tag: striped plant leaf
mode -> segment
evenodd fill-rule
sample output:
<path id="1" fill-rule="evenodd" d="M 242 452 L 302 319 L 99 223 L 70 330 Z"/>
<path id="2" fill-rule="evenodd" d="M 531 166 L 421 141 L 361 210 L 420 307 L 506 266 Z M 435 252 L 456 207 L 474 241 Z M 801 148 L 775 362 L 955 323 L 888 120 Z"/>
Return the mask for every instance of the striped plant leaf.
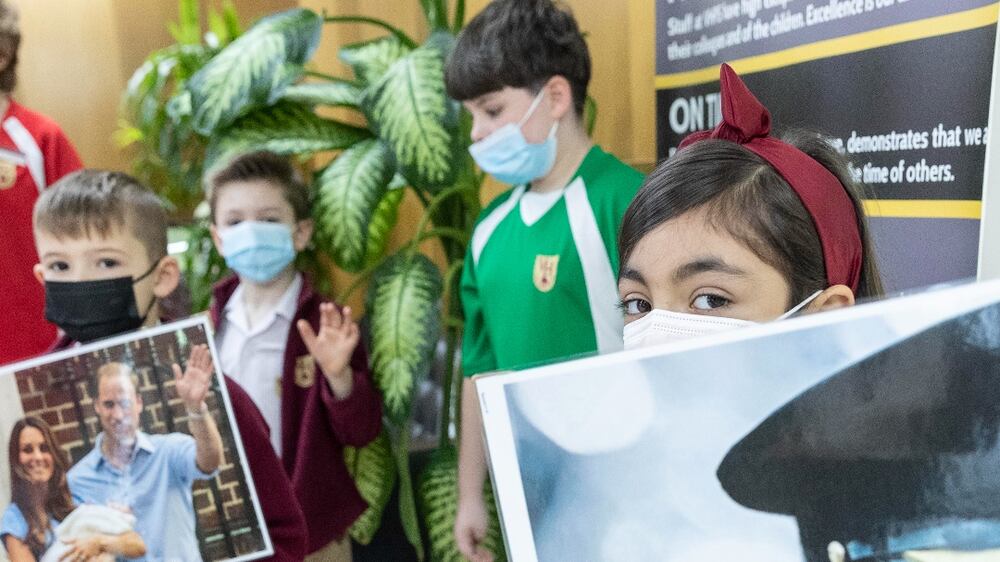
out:
<path id="1" fill-rule="evenodd" d="M 378 82 L 366 89 L 362 98 L 362 105 L 372 129 L 393 149 L 402 173 L 414 186 L 431 190 L 451 183 L 454 179 L 457 148 L 457 107 L 447 96 L 444 87 L 444 70 L 445 50 L 439 41 L 431 41 L 409 53 L 392 64 Z"/>
<path id="2" fill-rule="evenodd" d="M 356 77 L 361 83 L 366 85 L 375 83 L 381 78 L 392 64 L 412 50 L 394 36 L 389 36 L 382 38 L 349 45 L 342 47 L 338 53 L 340 60 L 352 67 Z"/>
<path id="3" fill-rule="evenodd" d="M 232 126 L 214 136 L 206 151 L 205 169 L 208 175 L 237 154 L 253 150 L 266 150 L 285 155 L 311 154 L 320 151 L 343 149 L 372 136 L 367 130 L 319 117 L 308 107 L 290 102 L 282 102 L 273 106 L 262 108 L 237 120 Z"/>
<path id="4" fill-rule="evenodd" d="M 223 49 L 187 82 L 184 90 L 190 97 L 194 127 L 200 134 L 208 135 L 232 123 L 239 117 L 252 109 L 266 104 L 280 95 L 280 89 L 292 82 L 291 70 L 301 66 L 310 59 L 319 42 L 323 20 L 312 11 L 304 9 L 292 9 L 263 18 L 253 27 Z"/>
<path id="5" fill-rule="evenodd" d="M 310 83 L 297 84 L 290 86 L 284 90 L 283 99 L 308 105 L 319 105 L 336 106 L 357 108 L 360 102 L 361 88 L 352 82 L 346 81 L 336 81 L 332 82 Z"/>
<path id="6" fill-rule="evenodd" d="M 429 368 L 430 357 L 439 335 L 440 321 L 440 303 L 443 283 L 439 269 L 423 254 L 404 250 L 388 258 L 373 274 L 373 279 L 368 294 L 372 336 L 372 362 L 375 380 L 383 395 L 386 413 L 394 420 L 404 420 L 408 415 L 413 391 L 418 378 L 425 376 Z"/>
<path id="7" fill-rule="evenodd" d="M 387 191 L 387 186 L 394 174 L 395 162 L 392 154 L 384 144 L 376 139 L 370 139 L 355 144 L 345 150 L 328 166 L 318 174 L 314 183 L 317 192 L 314 214 L 317 238 L 337 264 L 349 271 L 356 271 L 364 266 L 369 238 L 369 228 L 376 210 Z"/>
<path id="8" fill-rule="evenodd" d="M 429 539 L 430 557 L 431 562 L 465 562 L 465 558 L 458 551 L 453 534 L 458 500 L 457 487 L 457 454 L 455 449 L 449 446 L 437 450 L 421 475 L 418 489 L 421 511 Z M 493 553 L 495 562 L 502 562 L 506 560 L 506 555 L 493 493 L 488 479 L 484 489 L 484 494 L 489 520 L 484 546 Z"/>
<path id="9" fill-rule="evenodd" d="M 367 509 L 354 523 L 349 530 L 351 537 L 361 544 L 369 544 L 381 524 L 382 515 L 390 499 L 397 477 L 395 462 L 388 437 L 384 431 L 374 440 L 363 448 L 344 447 L 345 462 L 359 492 L 368 505 Z"/>
<path id="10" fill-rule="evenodd" d="M 395 227 L 398 219 L 399 209 L 406 191 L 402 189 L 391 189 L 390 183 L 390 189 L 382 198 L 375 210 L 368 225 L 368 235 L 364 263 L 367 268 L 382 258 L 388 244 L 390 235 Z"/>

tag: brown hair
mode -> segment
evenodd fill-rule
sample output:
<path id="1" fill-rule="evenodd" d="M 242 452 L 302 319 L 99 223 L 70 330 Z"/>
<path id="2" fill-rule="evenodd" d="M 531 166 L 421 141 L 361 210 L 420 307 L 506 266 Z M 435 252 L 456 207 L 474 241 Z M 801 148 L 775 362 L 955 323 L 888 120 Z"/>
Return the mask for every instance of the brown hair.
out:
<path id="1" fill-rule="evenodd" d="M 120 172 L 93 170 L 80 170 L 64 177 L 42 193 L 34 207 L 34 228 L 60 238 L 78 239 L 95 235 L 106 238 L 114 229 L 124 228 L 143 244 L 152 265 L 166 254 L 167 244 L 167 221 L 165 209 L 157 196 L 135 178 Z"/>
<path id="2" fill-rule="evenodd" d="M 292 166 L 288 159 L 267 151 L 255 151 L 238 156 L 211 177 L 209 201 L 212 220 L 214 224 L 219 193 L 230 184 L 237 182 L 266 181 L 280 189 L 284 198 L 292 208 L 296 221 L 310 218 L 310 205 L 309 192 L 296 169 Z"/>
<path id="3" fill-rule="evenodd" d="M 16 70 L 18 59 L 18 54 L 21 37 L 19 25 L 19 15 L 16 7 L 0 0 L 0 56 L 7 56 L 7 65 L 0 70 L 0 92 L 9 93 L 13 91 L 17 82 Z"/>
<path id="4" fill-rule="evenodd" d="M 823 250 L 812 219 L 798 197 L 782 176 L 763 159 L 736 143 L 720 140 L 703 140 L 683 149 L 661 164 L 649 175 L 624 216 L 618 243 L 619 257 L 624 265 L 640 240 L 661 224 L 695 209 L 705 209 L 712 226 L 730 234 L 743 243 L 762 260 L 778 270 L 785 278 L 791 289 L 787 305 L 791 307 L 816 291 L 828 288 Z M 783 139 L 815 159 L 837 177 L 850 197 L 856 212 L 858 229 L 862 242 L 862 265 L 857 297 L 881 296 L 883 290 L 861 202 L 861 185 L 855 182 L 849 172 L 846 159 L 820 134 L 796 129 L 784 135 Z"/>
<path id="5" fill-rule="evenodd" d="M 66 477 L 69 464 L 64 453 L 56 441 L 48 424 L 38 417 L 28 416 L 16 422 L 11 432 L 8 448 L 12 490 L 11 495 L 12 502 L 17 505 L 28 524 L 28 532 L 25 543 L 37 556 L 45 551 L 46 533 L 50 528 L 49 514 L 58 521 L 63 520 L 74 508 Z M 32 427 L 40 431 L 53 459 L 53 474 L 46 486 L 44 497 L 39 494 L 39 490 L 31 483 L 20 461 L 20 437 L 23 430 L 28 427 Z"/>
<path id="6" fill-rule="evenodd" d="M 97 386 L 99 389 L 101 381 L 105 378 L 113 376 L 127 376 L 131 382 L 137 395 L 139 394 L 140 382 L 138 376 L 130 366 L 124 363 L 116 362 L 111 362 L 98 367 L 96 381 Z"/>

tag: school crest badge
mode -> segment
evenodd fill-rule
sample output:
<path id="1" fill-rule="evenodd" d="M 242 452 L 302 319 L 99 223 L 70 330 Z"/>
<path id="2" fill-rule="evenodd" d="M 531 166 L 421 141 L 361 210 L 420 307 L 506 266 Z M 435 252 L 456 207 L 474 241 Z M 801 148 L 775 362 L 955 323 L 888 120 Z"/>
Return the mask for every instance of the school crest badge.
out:
<path id="1" fill-rule="evenodd" d="M 542 255 L 537 255 L 535 261 L 533 275 L 534 286 L 541 292 L 548 293 L 554 286 L 558 271 L 559 255 L 550 256 Z"/>
<path id="2" fill-rule="evenodd" d="M 315 382 L 315 376 L 316 368 L 314 359 L 309 353 L 296 358 L 295 375 L 295 384 L 301 388 L 310 388 Z"/>
<path id="3" fill-rule="evenodd" d="M 17 176 L 17 167 L 15 163 L 0 159 L 0 190 L 5 190 L 13 187 Z"/>

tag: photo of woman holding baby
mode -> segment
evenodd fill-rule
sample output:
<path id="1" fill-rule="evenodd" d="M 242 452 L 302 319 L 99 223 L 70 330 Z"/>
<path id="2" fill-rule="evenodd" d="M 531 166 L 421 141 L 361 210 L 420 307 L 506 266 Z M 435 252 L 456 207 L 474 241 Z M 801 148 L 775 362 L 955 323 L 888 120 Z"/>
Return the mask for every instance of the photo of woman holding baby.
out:
<path id="1" fill-rule="evenodd" d="M 146 548 L 140 536 L 128 528 L 129 514 L 121 513 L 116 517 L 105 518 L 106 523 L 112 523 L 111 519 L 118 519 L 119 533 L 101 533 L 99 527 L 83 519 L 92 519 L 97 513 L 84 514 L 87 510 L 78 510 L 74 513 L 75 508 L 67 482 L 66 474 L 69 467 L 65 454 L 54 439 L 50 426 L 39 417 L 29 416 L 18 421 L 13 427 L 8 444 L 11 485 L 11 502 L 0 520 L 0 537 L 11 562 L 109 560 L 119 555 L 130 558 L 144 556 Z M 71 515 L 76 520 L 73 533 L 56 533 L 61 524 L 68 525 Z M 92 506 L 101 510 L 113 509 L 102 506 Z"/>

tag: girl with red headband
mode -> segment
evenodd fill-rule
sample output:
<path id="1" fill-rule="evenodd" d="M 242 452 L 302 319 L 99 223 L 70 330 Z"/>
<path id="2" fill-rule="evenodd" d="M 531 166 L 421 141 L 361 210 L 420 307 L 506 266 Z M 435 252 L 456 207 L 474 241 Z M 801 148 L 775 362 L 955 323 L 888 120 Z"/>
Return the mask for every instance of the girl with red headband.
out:
<path id="1" fill-rule="evenodd" d="M 798 131 L 781 140 L 770 136 L 770 115 L 728 65 L 721 65 L 722 121 L 713 131 L 695 133 L 682 141 L 679 151 L 650 174 L 624 216 L 618 243 L 620 259 L 619 292 L 625 316 L 625 346 L 630 348 L 716 332 L 752 323 L 783 318 L 801 309 L 815 311 L 853 305 L 856 298 L 882 295 L 882 285 L 873 255 L 858 191 L 842 155 L 822 136 Z"/>

